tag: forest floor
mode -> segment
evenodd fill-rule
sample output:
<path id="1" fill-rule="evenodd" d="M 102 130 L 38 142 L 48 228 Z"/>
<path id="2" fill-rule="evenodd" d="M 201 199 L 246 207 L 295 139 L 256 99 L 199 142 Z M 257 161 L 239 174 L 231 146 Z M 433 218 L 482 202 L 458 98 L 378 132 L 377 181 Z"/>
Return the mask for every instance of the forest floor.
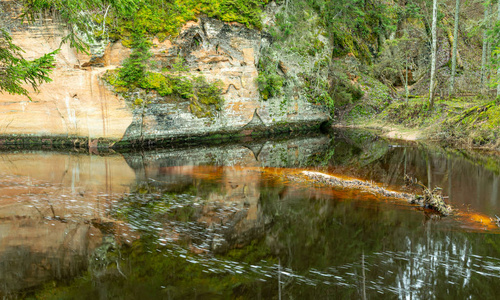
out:
<path id="1" fill-rule="evenodd" d="M 409 99 L 408 103 L 404 100 L 393 101 L 382 108 L 374 108 L 369 106 L 370 101 L 362 100 L 353 107 L 357 108 L 342 112 L 342 117 L 335 122 L 336 126 L 342 126 L 366 128 L 381 130 L 384 137 L 406 140 L 419 140 L 432 141 L 460 148 L 477 148 L 495 150 L 500 150 L 500 104 L 496 101 L 479 96 L 476 97 L 436 99 L 433 110 L 429 108 L 427 98 L 421 97 L 414 97 Z"/>

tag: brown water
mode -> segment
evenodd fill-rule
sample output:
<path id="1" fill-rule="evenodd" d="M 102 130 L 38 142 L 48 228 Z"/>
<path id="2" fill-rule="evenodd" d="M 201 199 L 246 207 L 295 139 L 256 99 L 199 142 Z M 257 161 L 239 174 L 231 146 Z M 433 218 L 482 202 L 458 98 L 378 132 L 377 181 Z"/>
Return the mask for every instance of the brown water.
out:
<path id="1" fill-rule="evenodd" d="M 166 149 L 139 153 L 103 155 L 38 151 L 14 151 L 0 153 L 0 296 L 10 298 L 87 299 L 214 299 L 227 298 L 296 299 L 379 298 L 444 299 L 449 298 L 494 299 L 500 291 L 500 239 L 498 228 L 489 218 L 500 214 L 499 176 L 500 159 L 473 153 L 453 152 L 411 144 L 393 144 L 364 132 L 340 131 L 332 134 L 263 142 L 187 149 Z M 443 218 L 399 200 L 382 198 L 362 191 L 326 187 L 292 179 L 288 176 L 305 169 L 370 180 L 393 189 L 408 191 L 403 182 L 404 173 L 417 178 L 425 185 L 442 187 L 458 215 Z"/>

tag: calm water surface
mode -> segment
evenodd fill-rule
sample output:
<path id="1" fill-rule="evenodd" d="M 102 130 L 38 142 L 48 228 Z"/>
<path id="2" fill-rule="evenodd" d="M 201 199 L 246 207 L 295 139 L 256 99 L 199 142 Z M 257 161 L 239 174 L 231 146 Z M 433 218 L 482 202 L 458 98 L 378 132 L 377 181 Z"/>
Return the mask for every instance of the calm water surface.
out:
<path id="1" fill-rule="evenodd" d="M 184 149 L 165 149 L 126 154 L 64 153 L 45 151 L 20 151 L 0 152 L 0 296 L 4 298 L 77 299 L 334 299 L 495 299 L 500 292 L 500 238 L 498 227 L 488 219 L 500 214 L 499 174 L 500 159 L 482 154 L 450 151 L 413 144 L 397 144 L 358 131 L 341 131 L 330 134 L 270 141 Z M 403 185 L 405 173 L 419 179 L 424 185 L 441 187 L 459 216 L 440 218 L 430 212 L 398 200 L 381 198 L 358 190 L 339 189 L 293 180 L 287 175 L 303 168 L 370 180 L 392 189 L 412 191 Z"/>

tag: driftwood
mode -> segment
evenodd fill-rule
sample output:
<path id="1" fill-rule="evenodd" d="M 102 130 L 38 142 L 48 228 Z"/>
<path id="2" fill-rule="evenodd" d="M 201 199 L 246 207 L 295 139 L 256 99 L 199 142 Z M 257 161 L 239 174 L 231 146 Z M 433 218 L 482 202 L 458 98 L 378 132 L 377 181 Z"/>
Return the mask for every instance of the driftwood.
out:
<path id="1" fill-rule="evenodd" d="M 423 189 L 423 195 L 417 195 L 394 191 L 389 190 L 366 181 L 354 179 L 345 179 L 338 177 L 318 172 L 304 171 L 301 173 L 308 178 L 327 185 L 339 187 L 364 190 L 381 196 L 401 199 L 405 200 L 412 204 L 416 204 L 435 211 L 444 216 L 450 215 L 452 212 L 452 208 L 444 202 L 440 188 L 436 188 L 432 191 L 428 189 L 416 180 L 411 182 L 419 184 Z"/>

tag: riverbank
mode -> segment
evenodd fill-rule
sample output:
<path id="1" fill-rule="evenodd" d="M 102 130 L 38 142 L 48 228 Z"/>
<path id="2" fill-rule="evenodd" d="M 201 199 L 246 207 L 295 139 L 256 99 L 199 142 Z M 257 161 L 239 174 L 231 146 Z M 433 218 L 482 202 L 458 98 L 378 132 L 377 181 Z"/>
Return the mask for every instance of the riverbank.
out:
<path id="1" fill-rule="evenodd" d="M 500 108 L 494 100 L 478 97 L 467 98 L 437 99 L 433 109 L 429 109 L 427 99 L 423 97 L 413 97 L 407 102 L 403 100 L 395 100 L 371 114 L 363 113 L 367 111 L 366 102 L 362 101 L 349 109 L 343 114 L 343 118 L 334 123 L 336 127 L 350 127 L 370 129 L 374 129 L 381 132 L 380 135 L 388 138 L 413 141 L 419 140 L 429 142 L 435 142 L 439 144 L 456 148 L 493 150 L 498 151 L 500 147 Z"/>
<path id="2" fill-rule="evenodd" d="M 172 146 L 179 147 L 203 145 L 217 145 L 229 142 L 246 142 L 254 140 L 286 137 L 289 138 L 302 135 L 314 135 L 319 133 L 323 125 L 323 122 L 281 123 L 271 126 L 251 122 L 246 126 L 231 130 L 223 130 L 208 134 L 180 134 L 176 136 L 152 138 L 125 139 L 117 140 L 102 138 L 98 138 L 94 139 L 85 137 L 73 136 L 47 136 L 25 135 L 0 135 L 0 150 L 53 150 L 57 149 L 68 150 L 88 150 L 92 152 L 99 151 L 112 151 L 127 152 L 136 149 L 148 149 L 154 147 L 168 147 Z"/>

